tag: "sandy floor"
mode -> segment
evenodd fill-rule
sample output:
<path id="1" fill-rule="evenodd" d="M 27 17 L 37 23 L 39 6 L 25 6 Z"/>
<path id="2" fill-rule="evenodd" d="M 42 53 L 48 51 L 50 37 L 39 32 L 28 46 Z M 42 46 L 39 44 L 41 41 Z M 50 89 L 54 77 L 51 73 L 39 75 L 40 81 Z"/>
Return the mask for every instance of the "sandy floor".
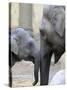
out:
<path id="1" fill-rule="evenodd" d="M 33 72 L 34 70 L 34 66 L 31 62 L 27 62 L 23 60 L 24 61 L 18 62 L 16 63 L 12 69 L 13 82 L 12 86 L 15 87 L 21 87 L 28 86 L 32 86 L 33 80 L 34 82 L 34 72 Z M 51 65 L 50 70 L 49 83 L 50 81 L 54 75 L 57 71 L 61 70 L 61 65 L 59 61 L 56 65 L 52 64 Z M 41 82 L 38 82 L 37 86 L 41 85 L 39 83 Z"/>

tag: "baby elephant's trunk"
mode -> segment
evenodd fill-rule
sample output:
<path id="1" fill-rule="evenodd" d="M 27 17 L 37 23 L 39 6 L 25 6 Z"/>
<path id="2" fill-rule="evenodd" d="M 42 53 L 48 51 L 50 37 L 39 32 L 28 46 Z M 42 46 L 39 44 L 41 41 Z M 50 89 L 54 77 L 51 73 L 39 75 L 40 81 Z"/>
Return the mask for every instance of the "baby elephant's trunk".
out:
<path id="1" fill-rule="evenodd" d="M 40 64 L 40 51 L 38 51 L 38 53 L 36 55 L 34 66 L 34 75 L 35 81 L 33 82 L 33 86 L 35 86 L 37 84 L 38 80 L 38 75 Z"/>

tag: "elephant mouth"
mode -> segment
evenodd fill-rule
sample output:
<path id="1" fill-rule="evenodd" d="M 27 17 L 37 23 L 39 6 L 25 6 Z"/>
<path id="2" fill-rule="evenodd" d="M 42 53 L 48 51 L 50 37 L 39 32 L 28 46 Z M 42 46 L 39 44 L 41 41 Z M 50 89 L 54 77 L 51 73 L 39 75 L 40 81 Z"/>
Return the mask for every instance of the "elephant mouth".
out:
<path id="1" fill-rule="evenodd" d="M 12 52 L 11 53 L 11 54 L 14 58 L 15 56 L 16 61 L 20 61 L 20 59 L 17 55 Z"/>
<path id="2" fill-rule="evenodd" d="M 32 61 L 34 64 L 34 57 L 30 55 L 29 54 L 26 58 L 26 61 Z"/>
<path id="3" fill-rule="evenodd" d="M 40 32 L 42 39 L 46 39 L 47 37 L 46 33 L 44 29 L 40 29 Z"/>
<path id="4" fill-rule="evenodd" d="M 54 64 L 55 63 L 57 63 L 64 52 L 64 50 L 62 49 L 58 50 L 54 50 L 55 60 Z"/>

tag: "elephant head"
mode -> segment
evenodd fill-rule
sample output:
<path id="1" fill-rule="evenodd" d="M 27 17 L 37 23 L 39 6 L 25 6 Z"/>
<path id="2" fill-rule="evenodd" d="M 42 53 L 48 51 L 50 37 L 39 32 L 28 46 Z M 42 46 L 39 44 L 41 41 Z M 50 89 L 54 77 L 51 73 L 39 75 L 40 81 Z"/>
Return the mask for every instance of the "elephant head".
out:
<path id="1" fill-rule="evenodd" d="M 41 83 L 40 81 L 41 85 L 45 85 L 48 84 L 49 71 L 51 58 L 51 57 L 54 52 L 55 58 L 55 63 L 58 62 L 59 59 L 64 52 L 65 50 L 65 10 L 64 6 L 46 5 L 45 7 L 44 5 L 43 14 L 42 20 L 40 28 L 41 46 L 41 51 L 40 49 L 41 53 L 41 64 L 40 68 L 41 78 Z"/>
<path id="2" fill-rule="evenodd" d="M 40 51 L 39 53 L 39 48 L 37 46 L 35 41 L 29 34 L 29 33 L 22 28 L 16 28 L 15 31 L 14 30 L 11 34 L 11 56 L 12 54 L 11 59 L 12 57 L 11 62 L 13 62 L 12 65 L 14 65 L 17 61 L 21 61 L 23 59 L 26 61 L 32 61 L 34 64 L 34 74 L 35 82 L 32 84 L 35 85 L 38 81 L 38 76 L 39 66 L 40 60 L 39 55 Z"/>
<path id="3" fill-rule="evenodd" d="M 43 12 L 43 16 L 40 28 L 41 35 L 44 41 L 46 40 L 49 44 L 50 42 L 50 45 L 53 47 L 50 47 L 54 50 L 55 58 L 55 62 L 57 62 L 59 60 L 60 56 L 62 53 L 58 51 L 60 51 L 61 50 L 63 52 L 62 49 L 60 49 L 65 47 L 65 11 L 64 6 L 54 6 L 48 5 L 50 6 L 45 6 Z M 60 46 L 61 46 L 63 47 L 59 47 Z M 62 44 L 61 42 L 62 40 Z M 59 50 L 57 49 L 59 48 Z"/>

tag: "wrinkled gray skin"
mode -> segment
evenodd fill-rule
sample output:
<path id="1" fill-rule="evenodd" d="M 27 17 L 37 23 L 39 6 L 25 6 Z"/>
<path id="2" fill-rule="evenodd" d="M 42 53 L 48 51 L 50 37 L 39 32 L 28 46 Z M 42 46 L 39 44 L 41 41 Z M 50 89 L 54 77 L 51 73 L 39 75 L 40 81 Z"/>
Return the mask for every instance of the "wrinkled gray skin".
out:
<path id="1" fill-rule="evenodd" d="M 64 53 L 65 49 L 65 7 L 63 6 L 55 6 L 48 5 L 44 6 L 43 12 L 43 16 L 40 28 L 40 32 L 41 44 L 41 48 L 40 46 L 41 50 L 40 49 L 41 53 L 41 57 L 40 70 L 40 85 L 47 85 L 49 80 L 49 73 L 51 58 L 51 57 L 54 52 L 55 58 L 55 62 L 56 64 L 63 53 Z"/>
<path id="2" fill-rule="evenodd" d="M 37 84 L 38 80 L 38 74 L 39 68 L 39 64 L 40 60 L 39 62 L 40 58 L 40 54 L 39 56 L 40 52 L 39 54 L 39 49 L 36 45 L 36 43 L 34 39 L 29 35 L 29 33 L 22 28 L 16 28 L 16 30 L 11 33 L 11 60 L 10 67 L 12 67 L 17 61 L 21 61 L 23 59 L 26 61 L 32 61 L 34 64 L 34 75 L 35 81 L 33 82 L 33 86 Z M 11 68 L 10 69 L 11 71 Z"/>

